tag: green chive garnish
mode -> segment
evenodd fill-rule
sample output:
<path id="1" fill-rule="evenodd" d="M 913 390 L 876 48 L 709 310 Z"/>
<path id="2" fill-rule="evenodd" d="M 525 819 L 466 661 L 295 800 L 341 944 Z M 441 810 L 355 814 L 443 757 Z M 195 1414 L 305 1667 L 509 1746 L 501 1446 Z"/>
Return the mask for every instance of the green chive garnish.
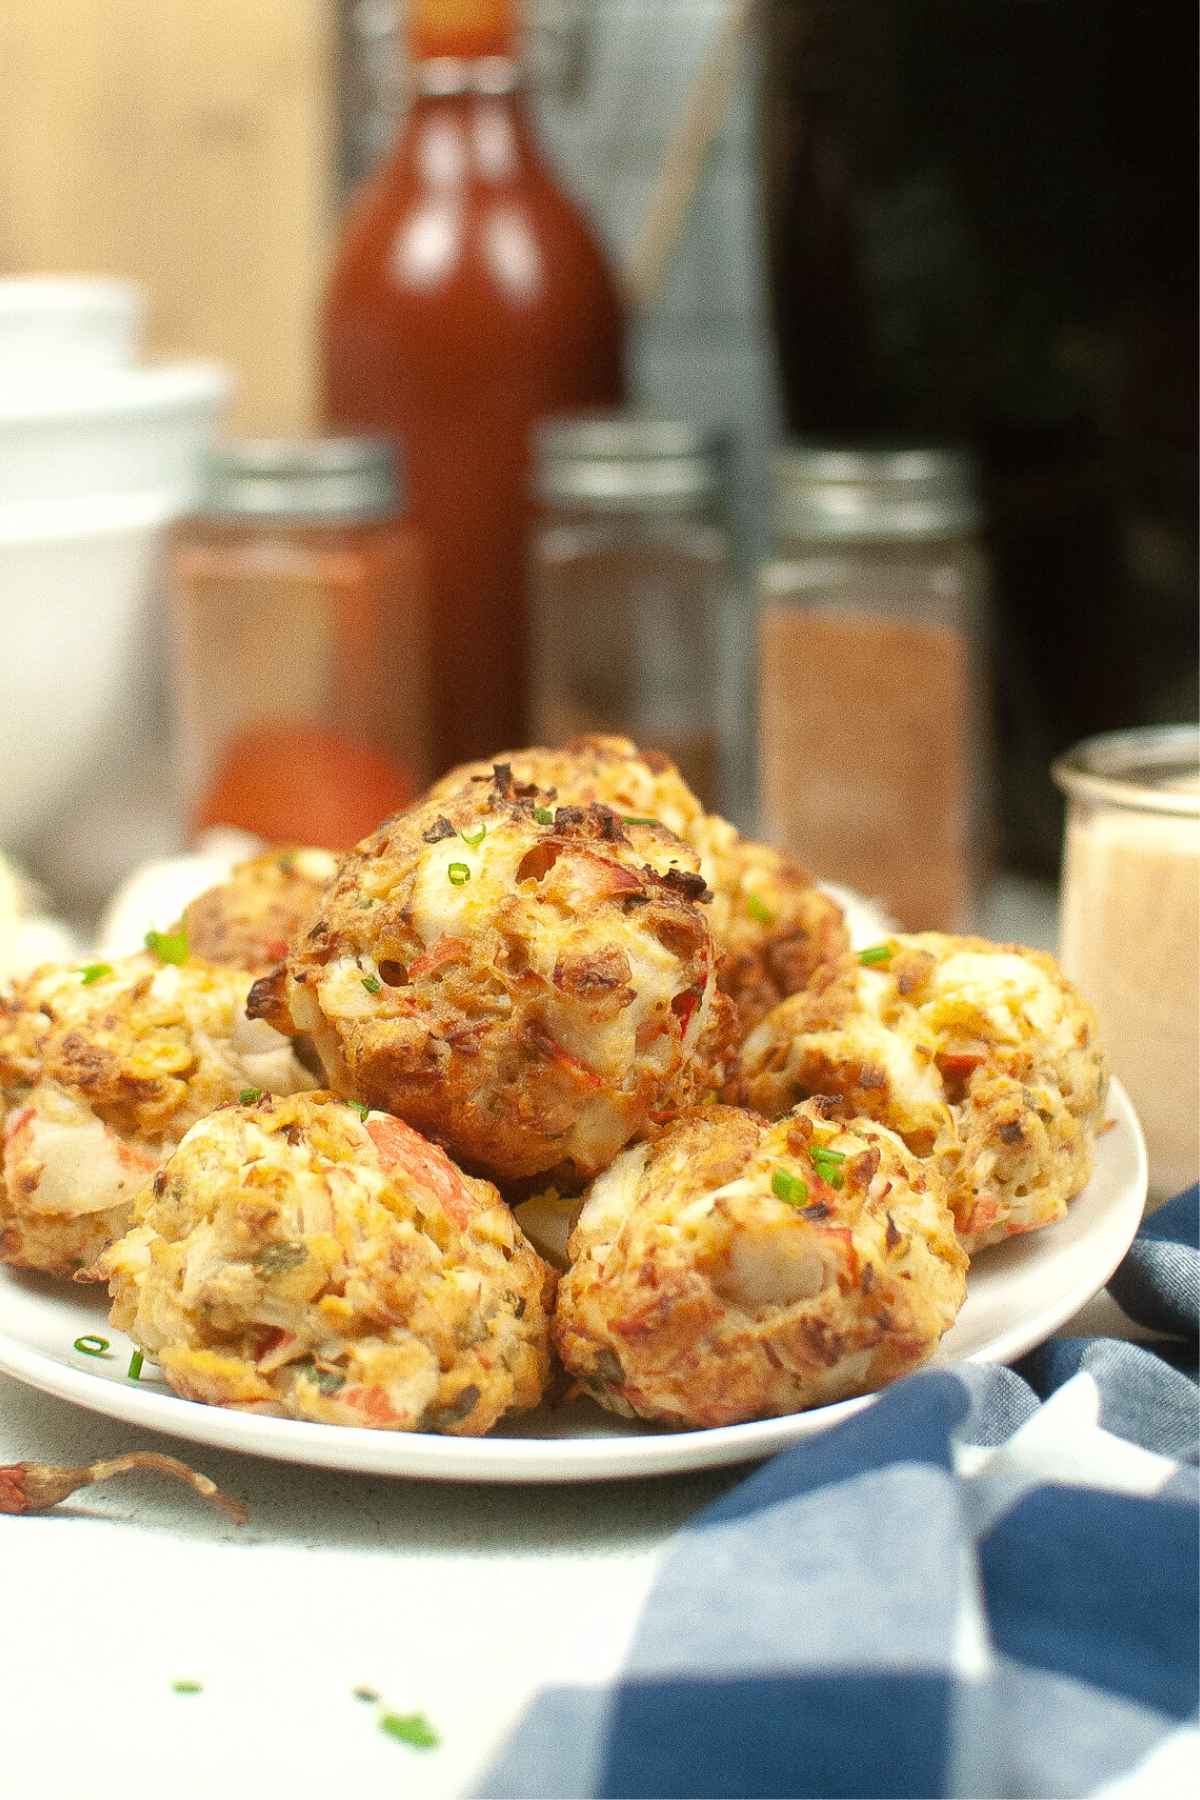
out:
<path id="1" fill-rule="evenodd" d="M 75 1350 L 89 1356 L 100 1357 L 108 1354 L 110 1347 L 110 1342 L 107 1338 L 93 1334 L 84 1334 L 73 1341 Z"/>
<path id="2" fill-rule="evenodd" d="M 757 894 L 749 894 L 746 900 L 746 910 L 749 916 L 756 922 L 765 926 L 771 926 L 775 921 L 775 915 Z"/>
<path id="3" fill-rule="evenodd" d="M 661 827 L 662 823 L 659 819 L 647 816 L 621 815 L 622 822 L 629 825 L 653 827 Z"/>
<path id="4" fill-rule="evenodd" d="M 357 1112 L 361 1120 L 365 1123 L 369 1116 L 370 1109 L 368 1105 L 354 1100 L 348 1100 L 346 1103 Z"/>
<path id="5" fill-rule="evenodd" d="M 380 1697 L 377 1691 L 367 1686 L 357 1686 L 352 1691 L 354 1698 L 367 1703 L 376 1703 Z"/>
<path id="6" fill-rule="evenodd" d="M 153 930 L 147 931 L 144 939 L 145 947 L 151 951 L 165 964 L 182 965 L 187 962 L 189 951 L 187 933 L 185 927 L 174 933 L 163 933 Z"/>
<path id="7" fill-rule="evenodd" d="M 112 964 L 102 962 L 98 962 L 87 965 L 80 969 L 81 985 L 86 986 L 91 985 L 103 978 L 113 973 Z"/>
<path id="8" fill-rule="evenodd" d="M 448 865 L 447 875 L 451 884 L 460 887 L 464 885 L 469 881 L 471 872 L 467 864 L 460 862 L 453 862 Z"/>
<path id="9" fill-rule="evenodd" d="M 400 1715 L 390 1712 L 384 1712 L 378 1718 L 379 1729 L 388 1735 L 415 1748 L 426 1749 L 437 1747 L 441 1741 L 440 1736 L 423 1714 Z"/>
<path id="10" fill-rule="evenodd" d="M 181 1679 L 172 1682 L 172 1692 L 183 1695 L 193 1695 L 203 1692 L 203 1684 L 195 1680 Z"/>
<path id="11" fill-rule="evenodd" d="M 771 1186 L 775 1196 L 790 1205 L 801 1207 L 807 1202 L 809 1194 L 808 1184 L 799 1177 L 782 1167 L 778 1167 L 773 1171 Z"/>
<path id="12" fill-rule="evenodd" d="M 239 1103 L 245 1106 L 253 1105 L 263 1097 L 263 1089 L 255 1087 L 249 1087 L 242 1090 L 239 1095 Z"/>
<path id="13" fill-rule="evenodd" d="M 872 966 L 889 961 L 893 954 L 892 948 L 886 944 L 880 944 L 863 950 L 858 953 L 858 961 L 865 966 Z"/>
<path id="14" fill-rule="evenodd" d="M 378 978 L 373 975 L 369 975 L 362 978 L 362 984 L 365 990 L 370 994 L 374 995 L 378 994 L 381 990 L 382 985 Z"/>
<path id="15" fill-rule="evenodd" d="M 459 834 L 463 842 L 472 848 L 477 847 L 483 840 L 486 835 L 486 824 L 481 824 L 476 831 L 472 832 L 463 831 Z"/>
<path id="16" fill-rule="evenodd" d="M 846 1160 L 845 1153 L 819 1146 L 813 1146 L 810 1151 L 811 1160 L 818 1175 L 833 1189 L 840 1190 L 844 1185 L 844 1177 L 841 1171 L 841 1166 Z"/>
<path id="17" fill-rule="evenodd" d="M 140 1379 L 144 1361 L 143 1353 L 135 1348 L 131 1356 L 128 1371 L 128 1379 L 136 1381 Z"/>
<path id="18" fill-rule="evenodd" d="M 536 822 L 545 826 L 553 825 L 554 821 L 554 816 L 551 810 L 540 806 L 533 807 L 533 816 Z"/>

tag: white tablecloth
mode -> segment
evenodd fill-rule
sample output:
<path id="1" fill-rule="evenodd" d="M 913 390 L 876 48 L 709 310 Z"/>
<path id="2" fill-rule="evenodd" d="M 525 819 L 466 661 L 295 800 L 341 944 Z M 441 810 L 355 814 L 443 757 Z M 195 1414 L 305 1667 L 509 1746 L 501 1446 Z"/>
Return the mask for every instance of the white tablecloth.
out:
<path id="1" fill-rule="evenodd" d="M 251 1523 L 240 1530 L 182 1487 L 144 1473 L 85 1490 L 45 1517 L 0 1518 L 0 1561 L 5 1649 L 0 1682 L 3 1795 L 81 1796 L 83 1800 L 213 1800 L 243 1792 L 325 1800 L 355 1790 L 427 1795 L 467 1794 L 534 1693 L 548 1683 L 603 1681 L 620 1664 L 668 1538 L 690 1515 L 742 1477 L 739 1469 L 648 1481 L 520 1488 L 390 1481 L 271 1463 L 135 1431 L 0 1378 L 0 1464 L 24 1460 L 73 1464 L 139 1447 L 180 1455 L 250 1506 Z M 353 1697 L 355 1686 L 368 1686 L 397 1714 L 424 1713 L 442 1736 L 437 1750 L 416 1751 L 379 1730 L 377 1708 Z M 1065 1334 L 1139 1335 L 1105 1294 L 1065 1329 Z M 179 1679 L 201 1682 L 199 1695 L 175 1693 Z"/>

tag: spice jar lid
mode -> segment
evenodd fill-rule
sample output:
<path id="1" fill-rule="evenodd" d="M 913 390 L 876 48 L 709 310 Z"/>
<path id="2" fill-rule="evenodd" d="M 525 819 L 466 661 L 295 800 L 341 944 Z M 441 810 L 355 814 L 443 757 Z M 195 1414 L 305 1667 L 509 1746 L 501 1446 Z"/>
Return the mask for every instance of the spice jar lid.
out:
<path id="1" fill-rule="evenodd" d="M 598 411 L 544 420 L 537 429 L 537 493 L 540 500 L 598 511 L 654 511 L 689 510 L 711 502 L 720 488 L 724 435 L 688 421 L 617 411 Z"/>
<path id="2" fill-rule="evenodd" d="M 981 516 L 974 459 L 966 452 L 953 448 L 897 445 L 868 447 L 848 444 L 796 442 L 775 452 L 773 525 L 778 536 L 870 541 L 886 537 L 929 538 L 956 535 L 978 528 Z"/>
<path id="3" fill-rule="evenodd" d="M 227 519 L 258 519 L 292 523 L 358 521 L 394 515 L 403 502 L 397 445 L 385 437 L 347 436 L 304 439 L 236 439 L 218 446 L 210 456 L 202 509 L 207 516 Z"/>

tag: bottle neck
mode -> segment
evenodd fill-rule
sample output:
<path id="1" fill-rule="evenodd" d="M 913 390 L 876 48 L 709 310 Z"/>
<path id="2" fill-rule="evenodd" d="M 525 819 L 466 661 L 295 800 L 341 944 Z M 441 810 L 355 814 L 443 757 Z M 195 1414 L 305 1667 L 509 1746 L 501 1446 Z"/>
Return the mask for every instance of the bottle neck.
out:
<path id="1" fill-rule="evenodd" d="M 470 64 L 508 63 L 515 66 L 519 56 L 517 0 L 409 0 L 408 15 L 409 55 L 414 69 L 419 75 L 423 64 L 452 62 Z"/>

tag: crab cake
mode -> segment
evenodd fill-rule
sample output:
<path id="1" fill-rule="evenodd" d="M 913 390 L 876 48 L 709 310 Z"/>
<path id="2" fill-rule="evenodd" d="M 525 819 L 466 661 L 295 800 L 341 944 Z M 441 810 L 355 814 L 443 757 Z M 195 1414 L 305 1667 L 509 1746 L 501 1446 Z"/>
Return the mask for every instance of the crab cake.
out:
<path id="1" fill-rule="evenodd" d="M 322 917 L 276 975 L 255 985 L 250 1009 L 284 1029 L 310 1034 L 334 1089 L 405 1119 L 475 1170 L 509 1181 L 551 1176 L 561 1185 L 582 1186 L 636 1134 L 720 1084 L 730 1008 L 716 988 L 714 947 L 705 915 L 706 890 L 693 852 L 660 826 L 621 822 L 608 808 L 559 806 L 500 766 L 489 780 L 399 815 L 350 853 L 326 896 Z"/>
<path id="2" fill-rule="evenodd" d="M 301 847 L 272 849 L 235 867 L 227 880 L 205 891 L 187 906 L 182 920 L 191 953 L 214 963 L 225 964 L 257 974 L 270 970 L 286 956 L 291 940 L 316 919 L 323 893 L 337 872 L 338 857 L 327 850 Z"/>
<path id="3" fill-rule="evenodd" d="M 849 941 L 840 907 L 797 862 L 769 846 L 747 839 L 721 817 L 707 813 L 669 758 L 655 750 L 641 751 L 632 741 L 618 736 L 595 735 L 574 739 L 561 750 L 534 748 L 504 754 L 518 781 L 530 781 L 571 803 L 609 805 L 621 816 L 658 820 L 698 852 L 701 870 L 713 894 L 710 922 L 722 956 L 718 983 L 736 1002 L 743 1034 L 781 998 L 805 986 L 818 968 L 847 949 Z M 490 779 L 490 765 L 476 762 L 449 772 L 431 791 L 433 796 L 452 794 L 465 783 Z"/>
<path id="4" fill-rule="evenodd" d="M 286 1092 L 315 1086 L 285 1038 L 244 1015 L 249 976 L 193 960 L 179 967 L 142 953 L 111 964 L 42 968 L 0 1001 L 0 1117 L 3 1141 L 0 1165 L 0 1261 L 68 1276 L 86 1268 L 127 1226 L 134 1195 L 197 1118 L 249 1088 Z"/>
<path id="5" fill-rule="evenodd" d="M 112 1321 L 158 1362 L 171 1386 L 185 1398 L 261 1413 L 391 1430 L 483 1435 L 507 1412 L 536 1405 L 547 1385 L 553 1274 L 528 1245 L 494 1186 L 463 1175 L 446 1155 L 401 1122 L 322 1093 L 224 1107 L 191 1128 L 137 1203 L 135 1226 L 102 1259 L 114 1298 Z"/>
<path id="6" fill-rule="evenodd" d="M 1107 1061 L 1090 1007 L 1045 953 L 969 938 L 929 933 L 896 936 L 825 971 L 813 991 L 787 999 L 763 1021 L 744 1044 L 737 1097 L 774 1118 L 808 1095 L 833 1095 L 838 1112 L 869 1115 L 896 1130 L 912 1150 L 943 1165 L 959 1232 L 968 1251 L 1056 1222 L 1091 1174 L 1093 1134 L 1101 1119 L 1107 1091 Z"/>
<path id="7" fill-rule="evenodd" d="M 570 804 L 605 804 L 625 818 L 638 817 L 659 821 L 698 852 L 701 872 L 713 894 L 711 925 L 723 957 L 718 982 L 737 1004 L 742 1035 L 780 999 L 805 987 L 819 967 L 850 946 L 841 908 L 796 861 L 769 846 L 745 838 L 722 817 L 707 814 L 670 759 L 657 750 L 642 751 L 627 738 L 599 735 L 574 739 L 561 750 L 533 748 L 503 755 L 518 781 L 535 783 Z M 466 784 L 490 781 L 491 766 L 476 762 L 451 771 L 431 791 L 431 797 L 448 797 Z"/>
<path id="8" fill-rule="evenodd" d="M 936 1169 L 914 1158 L 895 1135 L 872 1121 L 829 1122 L 816 1101 L 774 1125 L 731 1107 L 705 1107 L 679 1120 L 653 1143 L 631 1147 L 591 1186 L 569 1246 L 571 1266 L 559 1285 L 554 1338 L 563 1362 L 584 1389 L 609 1410 L 679 1426 L 707 1427 L 790 1413 L 875 1389 L 915 1368 L 930 1356 L 963 1303 L 967 1265 Z"/>

